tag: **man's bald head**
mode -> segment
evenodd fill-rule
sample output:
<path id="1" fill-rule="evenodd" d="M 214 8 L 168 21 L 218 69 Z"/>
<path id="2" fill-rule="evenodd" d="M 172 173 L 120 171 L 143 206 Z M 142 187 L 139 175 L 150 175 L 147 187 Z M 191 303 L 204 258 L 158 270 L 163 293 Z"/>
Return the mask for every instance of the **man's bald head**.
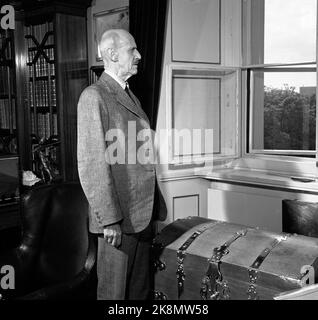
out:
<path id="1" fill-rule="evenodd" d="M 103 33 L 100 42 L 100 51 L 103 52 L 108 49 L 116 49 L 122 46 L 123 45 L 132 38 L 133 40 L 133 38 L 130 34 L 130 33 L 123 29 L 110 29 L 112 30 L 108 30 Z"/>
<path id="2" fill-rule="evenodd" d="M 100 43 L 100 50 L 101 54 L 104 64 L 105 69 L 110 71 L 114 73 L 126 81 L 129 77 L 137 73 L 137 66 L 141 56 L 137 49 L 135 41 L 133 37 L 130 33 L 123 29 L 112 29 L 104 32 L 101 38 Z"/>

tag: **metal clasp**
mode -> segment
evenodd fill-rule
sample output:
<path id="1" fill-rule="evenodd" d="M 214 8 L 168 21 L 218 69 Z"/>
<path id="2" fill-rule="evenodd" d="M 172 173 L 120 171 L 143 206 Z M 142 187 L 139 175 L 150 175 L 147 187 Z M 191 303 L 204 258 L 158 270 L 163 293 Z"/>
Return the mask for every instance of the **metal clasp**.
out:
<path id="1" fill-rule="evenodd" d="M 154 300 L 167 300 L 167 296 L 163 293 L 159 291 L 154 291 Z"/>
<path id="2" fill-rule="evenodd" d="M 209 276 L 205 276 L 202 280 L 201 288 L 200 291 L 200 295 L 203 300 L 207 300 L 211 297 L 212 291 L 211 280 Z"/>
<path id="3" fill-rule="evenodd" d="M 155 261 L 154 264 L 154 268 L 157 270 L 162 271 L 166 269 L 166 264 L 160 260 L 159 259 Z"/>
<path id="4" fill-rule="evenodd" d="M 223 257 L 229 253 L 229 251 L 226 247 L 222 246 L 216 248 L 214 248 L 212 257 L 207 261 L 212 262 L 218 263 Z"/>
<path id="5" fill-rule="evenodd" d="M 258 271 L 254 269 L 249 269 L 249 278 L 250 284 L 247 291 L 248 299 L 249 300 L 258 300 L 259 298 L 258 294 L 257 293 L 256 284 L 258 276 Z"/>
<path id="6" fill-rule="evenodd" d="M 226 280 L 221 279 L 217 279 L 216 282 L 216 288 L 221 288 L 216 290 L 216 292 L 218 292 L 219 299 L 225 300 L 229 300 L 230 298 L 230 289 Z"/>

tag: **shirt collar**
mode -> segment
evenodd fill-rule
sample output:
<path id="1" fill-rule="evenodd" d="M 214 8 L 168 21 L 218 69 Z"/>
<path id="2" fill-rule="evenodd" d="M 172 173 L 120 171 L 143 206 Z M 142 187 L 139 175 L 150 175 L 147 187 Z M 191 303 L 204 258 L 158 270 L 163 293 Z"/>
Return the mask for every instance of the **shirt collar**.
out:
<path id="1" fill-rule="evenodd" d="M 119 78 L 117 75 L 108 70 L 104 70 L 104 72 L 110 76 L 125 90 L 126 86 L 128 86 L 128 83 Z"/>

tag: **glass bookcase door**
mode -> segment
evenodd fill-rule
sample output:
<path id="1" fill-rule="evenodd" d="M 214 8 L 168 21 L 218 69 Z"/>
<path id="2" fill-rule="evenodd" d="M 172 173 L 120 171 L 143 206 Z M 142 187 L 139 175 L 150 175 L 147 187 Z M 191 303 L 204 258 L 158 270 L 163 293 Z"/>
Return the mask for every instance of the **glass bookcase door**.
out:
<path id="1" fill-rule="evenodd" d="M 19 197 L 19 160 L 18 153 L 17 130 L 16 107 L 15 67 L 14 50 L 14 42 L 13 31 L 0 29 L 0 230 L 3 226 L 2 218 L 5 213 L 2 213 L 18 203 Z M 12 219 L 12 215 L 10 214 L 9 223 Z"/>
<path id="2" fill-rule="evenodd" d="M 30 132 L 31 155 L 32 171 L 39 175 L 45 181 L 57 179 L 60 175 L 60 168 L 58 123 L 56 91 L 55 61 L 54 36 L 54 26 L 53 22 L 47 22 L 37 25 L 25 25 L 25 38 L 27 42 L 28 54 L 27 62 L 28 70 L 28 117 Z M 48 165 L 48 170 L 43 170 L 43 164 Z"/>
<path id="3" fill-rule="evenodd" d="M 18 151 L 17 145 L 16 122 L 15 84 L 15 79 L 14 56 L 13 57 L 14 48 L 13 35 L 12 31 L 1 30 L 0 37 L 0 109 L 0 157 L 16 156 Z"/>

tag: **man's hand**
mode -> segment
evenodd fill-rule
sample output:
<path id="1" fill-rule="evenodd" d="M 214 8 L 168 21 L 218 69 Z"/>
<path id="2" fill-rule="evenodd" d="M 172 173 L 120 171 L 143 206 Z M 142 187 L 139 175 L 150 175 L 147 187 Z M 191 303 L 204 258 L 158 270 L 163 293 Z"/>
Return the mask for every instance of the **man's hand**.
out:
<path id="1" fill-rule="evenodd" d="M 118 247 L 121 243 L 121 236 L 122 238 L 121 228 L 119 224 L 115 224 L 108 226 L 104 227 L 104 231 L 103 232 L 105 241 L 115 247 Z"/>

